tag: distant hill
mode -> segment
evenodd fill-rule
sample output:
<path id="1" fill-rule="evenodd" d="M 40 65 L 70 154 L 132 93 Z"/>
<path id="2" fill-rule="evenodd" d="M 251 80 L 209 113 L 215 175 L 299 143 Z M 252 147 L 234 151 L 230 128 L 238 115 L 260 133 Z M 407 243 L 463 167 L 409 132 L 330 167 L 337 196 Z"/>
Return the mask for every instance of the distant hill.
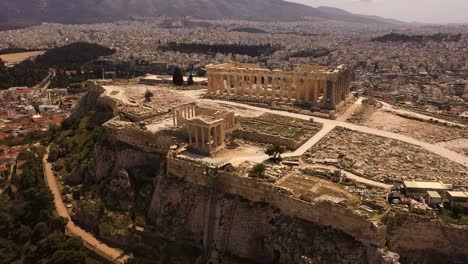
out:
<path id="1" fill-rule="evenodd" d="M 390 22 L 376 17 L 368 17 L 357 15 L 335 8 L 314 8 L 310 6 L 279 0 L 85 0 L 75 1 L 53 0 L 0 0 L 0 26 L 7 25 L 11 21 L 28 21 L 29 23 L 46 22 L 77 23 L 89 23 L 122 20 L 137 17 L 162 17 L 175 18 L 188 16 L 203 19 L 235 19 L 257 21 L 298 21 L 307 17 L 359 23 L 386 23 Z"/>
<path id="2" fill-rule="evenodd" d="M 340 17 L 347 17 L 352 16 L 357 17 L 363 19 L 368 19 L 376 21 L 382 23 L 400 25 L 408 24 L 408 23 L 393 19 L 389 19 L 376 16 L 353 14 L 347 11 L 338 8 L 321 6 L 321 7 L 316 8 L 321 12 L 333 16 L 336 20 Z"/>

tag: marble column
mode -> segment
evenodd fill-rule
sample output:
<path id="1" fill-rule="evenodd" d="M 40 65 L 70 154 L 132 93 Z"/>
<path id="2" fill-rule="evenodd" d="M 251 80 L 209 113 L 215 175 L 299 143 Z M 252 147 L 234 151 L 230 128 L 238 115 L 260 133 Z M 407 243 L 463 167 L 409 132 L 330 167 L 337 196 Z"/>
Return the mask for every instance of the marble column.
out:
<path id="1" fill-rule="evenodd" d="M 268 86 L 269 80 L 268 76 L 263 76 L 264 80 L 263 84 L 263 88 L 264 98 L 267 99 L 268 97 Z"/>
<path id="2" fill-rule="evenodd" d="M 261 76 L 256 76 L 256 98 L 259 98 L 261 93 Z"/>
<path id="3" fill-rule="evenodd" d="M 190 146 L 192 143 L 192 128 L 190 124 L 188 124 L 188 130 L 189 144 Z"/>
<path id="4" fill-rule="evenodd" d="M 284 76 L 283 75 L 280 79 L 281 83 L 280 81 L 280 101 L 283 101 L 285 95 L 285 91 L 287 87 Z"/>
<path id="5" fill-rule="evenodd" d="M 255 88 L 256 88 L 255 77 L 252 75 L 250 75 L 248 80 L 248 93 L 250 97 L 253 97 L 255 94 L 256 93 Z"/>
<path id="6" fill-rule="evenodd" d="M 312 99 L 313 103 L 317 103 L 319 94 L 319 84 L 317 80 L 314 80 L 313 83 L 313 95 Z"/>
<path id="7" fill-rule="evenodd" d="M 311 97 L 310 92 L 310 81 L 308 80 L 304 80 L 304 99 L 306 102 L 310 102 L 311 101 L 310 98 Z"/>
<path id="8" fill-rule="evenodd" d="M 198 148 L 199 144 L 198 129 L 198 126 L 194 126 L 195 134 L 194 132 L 195 136 L 195 144 Z"/>
<path id="9" fill-rule="evenodd" d="M 240 92 L 241 96 L 245 96 L 246 94 L 246 79 L 245 81 L 246 76 L 244 75 L 243 75 L 239 77 L 240 81 L 240 87 L 241 91 Z"/>
<path id="10" fill-rule="evenodd" d="M 203 127 L 201 127 L 201 140 L 202 146 L 201 144 L 202 148 L 205 144 L 205 130 L 204 132 L 205 128 Z"/>
<path id="11" fill-rule="evenodd" d="M 302 89 L 301 80 L 299 79 L 295 79 L 296 89 L 296 101 L 298 102 L 302 100 Z"/>
<path id="12" fill-rule="evenodd" d="M 271 96 L 273 100 L 276 100 L 277 98 L 277 89 L 279 81 L 277 76 L 275 75 L 272 76 L 271 92 Z"/>
<path id="13" fill-rule="evenodd" d="M 324 105 L 327 103 L 328 99 L 328 95 L 326 85 L 326 81 L 322 80 L 319 81 L 320 89 L 322 92 L 322 99 L 321 104 Z"/>

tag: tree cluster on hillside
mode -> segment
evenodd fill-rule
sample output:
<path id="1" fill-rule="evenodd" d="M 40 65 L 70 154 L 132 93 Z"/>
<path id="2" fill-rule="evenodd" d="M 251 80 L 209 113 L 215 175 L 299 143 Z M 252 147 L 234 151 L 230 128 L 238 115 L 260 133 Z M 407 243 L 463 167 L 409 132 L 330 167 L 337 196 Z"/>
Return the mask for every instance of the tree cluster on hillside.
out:
<path id="1" fill-rule="evenodd" d="M 317 49 L 308 49 L 292 53 L 293 54 L 288 55 L 288 57 L 296 58 L 297 57 L 307 57 L 318 58 L 329 55 L 329 54 L 333 52 L 333 50 L 328 49 L 324 48 L 321 48 Z"/>
<path id="2" fill-rule="evenodd" d="M 185 83 L 184 82 L 183 76 L 181 68 L 177 67 L 175 67 L 173 74 L 173 84 L 177 86 L 181 86 Z"/>
<path id="3" fill-rule="evenodd" d="M 78 69 L 84 64 L 98 58 L 98 57 L 111 55 L 115 53 L 115 50 L 96 44 L 92 43 L 81 42 L 77 42 L 69 45 L 57 48 L 50 50 L 43 55 L 39 56 L 36 60 L 36 62 L 46 67 L 50 67 L 62 69 Z"/>
<path id="4" fill-rule="evenodd" d="M 67 87 L 71 84 L 84 81 L 89 78 L 95 78 L 102 74 L 102 69 L 96 66 L 89 69 L 90 73 L 81 73 L 81 67 L 86 64 L 91 62 L 102 56 L 114 55 L 115 51 L 106 47 L 90 43 L 78 42 L 69 45 L 53 49 L 38 57 L 33 61 L 27 60 L 11 68 L 5 67 L 4 63 L 0 62 L 0 89 L 5 89 L 17 86 L 26 86 L 30 87 L 35 85 L 42 81 L 48 74 L 48 69 L 53 68 L 57 69 L 57 73 L 56 77 L 52 82 L 52 87 Z M 64 73 L 64 70 L 76 70 L 77 74 L 68 75 Z"/>
<path id="5" fill-rule="evenodd" d="M 390 33 L 379 37 L 374 38 L 370 41 L 375 42 L 422 42 L 426 41 L 447 42 L 457 42 L 461 39 L 462 35 L 460 34 L 446 34 L 440 33 L 432 35 L 410 35 L 394 33 Z"/>
<path id="6" fill-rule="evenodd" d="M 247 55 L 252 57 L 267 56 L 272 54 L 281 48 L 277 46 L 267 45 L 249 45 L 227 44 L 216 44 L 212 45 L 208 44 L 184 43 L 179 43 L 171 42 L 166 45 L 160 48 L 164 51 L 176 51 L 184 53 L 201 53 L 206 54 L 213 53 L 234 54 Z"/>
<path id="7" fill-rule="evenodd" d="M 29 151 L 22 151 L 19 157 L 20 164 L 12 178 L 12 183 L 17 187 L 17 191 L 12 193 L 8 198 L 6 194 L 0 195 L 0 241 L 0 263 L 52 263 L 56 264 L 75 263 L 86 263 L 87 252 L 79 239 L 69 237 L 65 235 L 66 218 L 56 217 L 53 212 L 55 208 L 53 201 L 53 195 L 45 184 L 43 174 L 41 161 L 44 150 L 40 148 L 34 148 Z"/>
<path id="8" fill-rule="evenodd" d="M 234 28 L 228 31 L 231 32 L 237 32 L 254 33 L 264 33 L 264 34 L 269 33 L 261 29 L 249 27 L 241 27 L 237 28 Z"/>
<path id="9" fill-rule="evenodd" d="M 29 60 L 20 63 L 12 68 L 5 67 L 5 65 L 0 59 L 0 89 L 6 89 L 11 87 L 15 87 L 28 86 L 28 87 L 33 86 L 41 82 L 48 74 L 48 69 L 40 65 Z"/>
<path id="10" fill-rule="evenodd" d="M 0 55 L 8 54 L 17 53 L 33 51 L 35 50 L 30 49 L 14 47 L 10 47 L 12 48 L 8 48 L 2 49 L 0 51 Z"/>

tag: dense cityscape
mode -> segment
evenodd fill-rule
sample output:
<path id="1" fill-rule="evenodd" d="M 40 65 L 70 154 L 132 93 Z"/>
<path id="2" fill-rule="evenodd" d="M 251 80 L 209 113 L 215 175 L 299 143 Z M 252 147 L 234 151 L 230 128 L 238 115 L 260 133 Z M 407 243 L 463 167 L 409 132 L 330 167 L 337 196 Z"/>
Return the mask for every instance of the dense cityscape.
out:
<path id="1" fill-rule="evenodd" d="M 0 211 L 0 263 L 399 263 L 466 263 L 468 234 L 468 24 L 438 25 L 410 23 L 365 23 L 312 18 L 295 22 L 259 22 L 229 19 L 206 20 L 187 18 L 140 18 L 105 23 L 67 24 L 48 22 L 23 28 L 0 31 L 0 203 L 6 204 Z"/>

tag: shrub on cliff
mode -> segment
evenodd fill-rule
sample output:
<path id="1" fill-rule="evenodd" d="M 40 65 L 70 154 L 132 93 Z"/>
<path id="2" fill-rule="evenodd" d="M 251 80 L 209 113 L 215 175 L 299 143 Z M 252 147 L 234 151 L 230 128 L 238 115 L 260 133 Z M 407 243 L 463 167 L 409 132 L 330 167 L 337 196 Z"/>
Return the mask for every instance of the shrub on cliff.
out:
<path id="1" fill-rule="evenodd" d="M 266 166 L 262 163 L 258 163 L 260 164 L 256 164 L 253 168 L 253 172 L 256 177 L 263 177 L 265 173 L 266 169 Z"/>

